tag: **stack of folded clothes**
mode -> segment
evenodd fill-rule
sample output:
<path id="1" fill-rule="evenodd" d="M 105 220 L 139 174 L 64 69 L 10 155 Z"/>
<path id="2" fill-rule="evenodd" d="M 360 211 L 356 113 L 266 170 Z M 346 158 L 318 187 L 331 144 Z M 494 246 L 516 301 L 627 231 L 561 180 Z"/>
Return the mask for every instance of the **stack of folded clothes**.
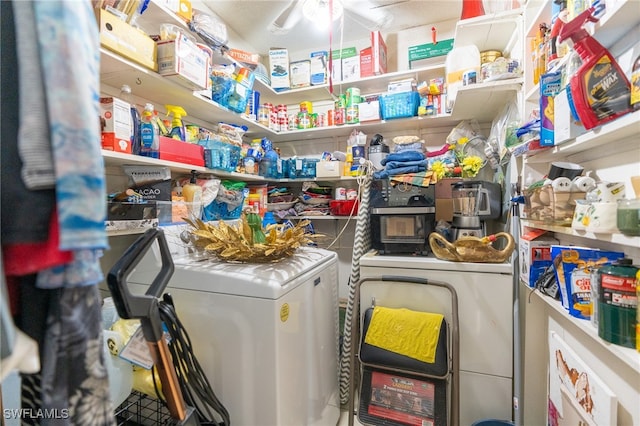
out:
<path id="1" fill-rule="evenodd" d="M 323 187 L 318 185 L 314 182 L 304 182 L 299 198 L 300 202 L 295 207 L 297 214 L 301 216 L 311 216 L 330 215 L 330 206 L 329 204 L 332 199 L 331 193 L 332 191 L 332 187 Z"/>
<path id="2" fill-rule="evenodd" d="M 417 137 L 413 136 L 402 136 L 392 139 L 395 145 L 393 154 L 392 152 L 380 162 L 384 169 L 374 172 L 373 176 L 377 179 L 388 178 L 388 177 L 402 174 L 423 172 L 427 170 L 427 161 L 426 156 L 423 151 L 423 146 L 424 142 Z"/>

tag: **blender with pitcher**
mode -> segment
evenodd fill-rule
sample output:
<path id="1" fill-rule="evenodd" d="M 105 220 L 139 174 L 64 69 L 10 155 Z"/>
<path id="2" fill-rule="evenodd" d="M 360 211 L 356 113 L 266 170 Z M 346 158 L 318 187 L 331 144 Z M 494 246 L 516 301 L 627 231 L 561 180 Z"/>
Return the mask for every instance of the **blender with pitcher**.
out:
<path id="1" fill-rule="evenodd" d="M 460 181 L 452 184 L 453 217 L 452 224 L 452 240 L 454 241 L 461 237 L 470 236 L 479 238 L 486 236 L 486 225 L 485 221 L 499 218 L 501 214 L 501 208 L 502 198 L 500 185 L 495 183 L 484 181 Z"/>

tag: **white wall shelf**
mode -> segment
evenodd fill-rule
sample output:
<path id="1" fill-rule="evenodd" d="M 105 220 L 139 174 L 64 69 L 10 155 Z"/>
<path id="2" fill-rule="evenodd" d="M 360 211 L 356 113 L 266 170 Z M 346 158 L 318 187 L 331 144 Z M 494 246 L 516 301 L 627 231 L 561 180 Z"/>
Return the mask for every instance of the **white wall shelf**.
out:
<path id="1" fill-rule="evenodd" d="M 378 94 L 386 92 L 388 87 L 388 83 L 392 81 L 414 78 L 418 82 L 423 81 L 427 81 L 431 78 L 444 77 L 445 69 L 444 63 L 409 70 L 397 71 L 374 76 L 367 77 L 352 81 L 344 82 L 333 82 L 333 95 L 329 92 L 330 88 L 329 84 L 318 85 L 281 91 L 276 91 L 269 86 L 265 85 L 262 81 L 256 80 L 253 87 L 261 93 L 261 101 L 266 101 L 274 104 L 298 104 L 302 99 L 310 102 L 333 100 L 336 94 L 344 93 L 344 90 L 351 87 L 360 89 L 361 95 Z"/>
<path id="2" fill-rule="evenodd" d="M 614 151 L 622 152 L 635 150 L 634 156 L 631 160 L 639 160 L 637 148 L 638 148 L 638 134 L 640 134 L 640 111 L 636 111 L 604 124 L 581 135 L 571 141 L 559 145 L 547 150 L 533 151 L 526 155 L 527 162 L 532 163 L 542 163 L 551 161 L 560 157 L 574 154 L 581 153 L 583 161 L 590 159 L 597 159 L 600 154 L 597 148 L 602 147 L 611 152 Z"/>
<path id="3" fill-rule="evenodd" d="M 473 18 L 462 20 L 457 23 L 454 41 L 454 48 L 472 44 L 476 46 L 480 52 L 487 50 L 496 50 L 503 51 L 507 49 L 518 28 L 518 22 L 523 10 L 519 9 L 514 9 L 492 14 L 488 14 Z"/>
<path id="4" fill-rule="evenodd" d="M 559 314 L 566 320 L 580 329 L 584 335 L 601 345 L 611 356 L 624 363 L 635 371 L 640 373 L 640 354 L 634 349 L 613 344 L 606 341 L 599 337 L 597 329 L 591 325 L 590 321 L 577 318 L 572 316 L 564 309 L 559 301 L 530 288 L 523 283 L 520 284 L 526 289 L 528 295 L 531 292 L 542 301 L 551 309 Z"/>
<path id="5" fill-rule="evenodd" d="M 570 227 L 551 225 L 525 219 L 521 219 L 522 224 L 527 227 L 541 229 L 560 234 L 578 237 L 596 241 L 607 242 L 628 247 L 640 247 L 640 237 L 634 236 L 629 236 L 618 233 L 595 233 L 582 230 L 576 230 Z"/>

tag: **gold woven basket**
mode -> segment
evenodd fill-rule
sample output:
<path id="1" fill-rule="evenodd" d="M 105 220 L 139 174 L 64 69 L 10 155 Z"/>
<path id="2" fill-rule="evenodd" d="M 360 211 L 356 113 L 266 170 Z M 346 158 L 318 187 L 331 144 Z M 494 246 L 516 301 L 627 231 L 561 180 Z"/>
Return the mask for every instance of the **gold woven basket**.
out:
<path id="1" fill-rule="evenodd" d="M 282 225 L 271 224 L 264 229 L 264 243 L 254 243 L 254 232 L 249 225 L 244 212 L 236 225 L 230 225 L 222 221 L 214 225 L 199 220 L 195 221 L 187 220 L 191 227 L 192 243 L 196 248 L 221 260 L 229 262 L 250 263 L 263 263 L 276 262 L 293 255 L 298 248 L 311 243 L 318 234 L 309 234 L 305 232 L 305 227 L 309 224 L 308 220 L 299 221 L 295 226 L 286 228 Z"/>
<path id="2" fill-rule="evenodd" d="M 429 235 L 429 242 L 431 249 L 438 259 L 451 261 L 479 263 L 501 263 L 507 260 L 511 255 L 515 247 L 515 240 L 511 235 L 505 232 L 501 232 L 491 236 L 481 238 L 475 237 L 462 237 L 458 239 L 453 243 L 449 242 L 440 233 L 434 232 Z M 498 240 L 499 238 L 506 239 L 506 245 L 503 249 L 499 250 L 493 247 L 492 243 Z"/>

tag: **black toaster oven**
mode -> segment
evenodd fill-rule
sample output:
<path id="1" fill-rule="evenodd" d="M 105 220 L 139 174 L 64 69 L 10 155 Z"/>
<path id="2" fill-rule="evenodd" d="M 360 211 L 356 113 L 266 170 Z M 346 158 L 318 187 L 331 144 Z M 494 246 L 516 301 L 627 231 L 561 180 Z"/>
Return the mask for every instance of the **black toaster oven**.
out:
<path id="1" fill-rule="evenodd" d="M 373 181 L 371 193 L 370 219 L 372 247 L 382 254 L 412 254 L 427 255 L 430 251 L 428 241 L 430 233 L 434 231 L 435 223 L 435 185 L 424 187 L 402 183 L 393 183 L 386 179 Z"/>

